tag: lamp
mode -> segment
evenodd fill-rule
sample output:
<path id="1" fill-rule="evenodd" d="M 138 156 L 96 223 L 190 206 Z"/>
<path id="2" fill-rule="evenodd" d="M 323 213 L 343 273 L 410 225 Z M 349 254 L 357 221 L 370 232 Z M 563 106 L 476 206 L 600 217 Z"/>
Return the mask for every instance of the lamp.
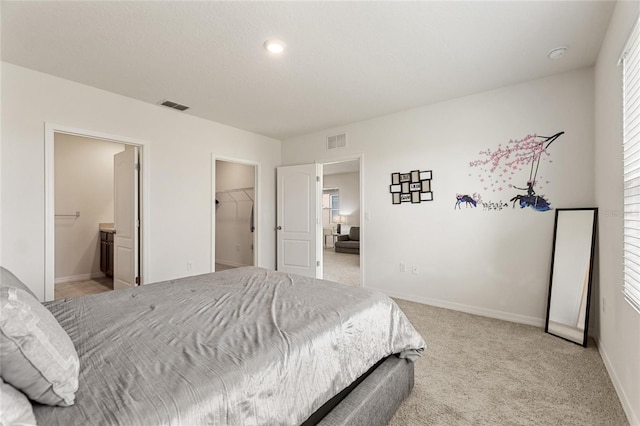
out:
<path id="1" fill-rule="evenodd" d="M 340 234 L 341 234 L 341 225 L 347 223 L 347 216 L 342 215 L 338 215 L 337 218 L 337 233 Z"/>

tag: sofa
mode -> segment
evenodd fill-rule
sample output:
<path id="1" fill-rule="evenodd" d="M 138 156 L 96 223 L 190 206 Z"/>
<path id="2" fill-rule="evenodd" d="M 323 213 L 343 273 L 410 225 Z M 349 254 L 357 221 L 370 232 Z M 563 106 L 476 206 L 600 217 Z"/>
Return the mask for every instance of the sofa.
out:
<path id="1" fill-rule="evenodd" d="M 359 254 L 360 248 L 360 236 L 359 227 L 354 226 L 350 228 L 349 234 L 343 235 L 339 235 L 335 243 L 335 252 L 357 254 Z"/>

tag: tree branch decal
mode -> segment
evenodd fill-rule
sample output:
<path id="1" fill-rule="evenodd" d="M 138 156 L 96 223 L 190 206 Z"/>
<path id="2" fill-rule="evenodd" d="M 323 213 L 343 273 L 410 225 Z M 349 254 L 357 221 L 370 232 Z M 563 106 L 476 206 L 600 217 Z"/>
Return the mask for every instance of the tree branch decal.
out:
<path id="1" fill-rule="evenodd" d="M 538 175 L 541 160 L 552 164 L 547 148 L 565 132 L 559 132 L 552 136 L 528 135 L 519 140 L 511 140 L 505 145 L 500 144 L 496 150 L 488 149 L 480 152 L 481 158 L 469 163 L 470 167 L 475 167 L 479 169 L 478 177 L 485 191 L 501 192 L 509 188 L 526 191 L 526 195 L 520 194 L 511 199 L 515 208 L 515 203 L 519 202 L 521 208 L 530 207 L 539 211 L 545 211 L 551 209 L 548 201 L 542 196 L 536 196 L 534 188 L 541 189 L 550 182 L 544 179 L 542 175 Z M 514 179 L 517 173 L 525 170 L 529 165 L 529 178 L 526 184 L 526 188 L 515 186 Z"/>

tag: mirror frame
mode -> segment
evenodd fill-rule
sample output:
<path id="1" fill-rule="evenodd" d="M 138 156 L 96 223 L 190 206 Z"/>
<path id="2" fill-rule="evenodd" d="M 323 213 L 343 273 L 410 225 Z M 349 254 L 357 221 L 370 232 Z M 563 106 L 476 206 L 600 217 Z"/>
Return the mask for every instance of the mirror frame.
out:
<path id="1" fill-rule="evenodd" d="M 589 321 L 590 303 L 593 271 L 598 217 L 598 207 L 591 207 L 587 208 L 561 208 L 555 209 L 555 216 L 551 263 L 548 295 L 547 312 L 545 326 L 545 332 L 562 339 L 582 346 L 586 348 L 587 346 Z M 593 211 L 593 220 L 591 236 L 591 242 L 589 266 L 588 282 L 585 318 L 584 323 L 584 330 L 582 342 L 578 342 L 549 331 L 549 317 L 551 305 L 553 282 L 553 275 L 555 262 L 557 233 L 559 213 L 563 211 L 584 211 L 586 210 Z"/>

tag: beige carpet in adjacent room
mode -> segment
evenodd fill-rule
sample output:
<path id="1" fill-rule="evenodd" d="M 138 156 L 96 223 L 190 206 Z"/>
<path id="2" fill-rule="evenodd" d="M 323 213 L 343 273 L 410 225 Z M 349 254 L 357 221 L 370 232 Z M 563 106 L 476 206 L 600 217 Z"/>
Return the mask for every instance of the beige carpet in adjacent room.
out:
<path id="1" fill-rule="evenodd" d="M 427 342 L 427 350 L 415 366 L 415 388 L 392 419 L 390 426 L 423 425 L 629 425 L 593 339 L 587 349 L 547 334 L 540 328 L 477 316 L 400 300 L 395 300 Z"/>
<path id="2" fill-rule="evenodd" d="M 323 251 L 323 275 L 324 279 L 337 282 L 355 286 L 360 286 L 360 257 L 358 254 L 342 253 L 336 253 L 333 248 L 325 248 Z"/>

